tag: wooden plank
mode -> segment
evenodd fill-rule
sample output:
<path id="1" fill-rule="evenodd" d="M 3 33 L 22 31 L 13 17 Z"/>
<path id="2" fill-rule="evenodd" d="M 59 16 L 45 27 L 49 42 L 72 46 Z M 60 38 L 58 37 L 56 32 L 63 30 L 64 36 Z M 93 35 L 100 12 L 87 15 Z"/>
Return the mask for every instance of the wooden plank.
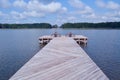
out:
<path id="1" fill-rule="evenodd" d="M 72 38 L 66 37 L 57 37 L 52 40 L 41 50 L 32 58 L 19 70 L 9 79 L 12 80 L 110 80 L 107 77 L 101 70 L 90 58 L 85 52 Z"/>

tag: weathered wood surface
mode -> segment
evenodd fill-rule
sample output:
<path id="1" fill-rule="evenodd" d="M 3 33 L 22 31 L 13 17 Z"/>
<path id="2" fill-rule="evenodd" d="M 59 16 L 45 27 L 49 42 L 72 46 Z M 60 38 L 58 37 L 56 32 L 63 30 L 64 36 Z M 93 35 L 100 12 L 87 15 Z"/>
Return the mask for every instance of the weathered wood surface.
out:
<path id="1" fill-rule="evenodd" d="M 90 58 L 84 51 L 72 38 L 66 37 L 57 37 L 59 38 L 55 38 L 52 40 L 41 50 L 31 59 L 19 70 L 9 79 L 11 80 L 110 80 L 107 77 L 100 69 Z"/>

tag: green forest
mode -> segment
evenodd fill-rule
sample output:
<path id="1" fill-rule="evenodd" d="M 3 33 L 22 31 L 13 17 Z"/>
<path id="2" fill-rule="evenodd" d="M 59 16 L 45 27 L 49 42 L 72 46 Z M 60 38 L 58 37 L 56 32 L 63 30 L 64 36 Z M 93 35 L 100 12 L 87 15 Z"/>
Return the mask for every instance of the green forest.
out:
<path id="1" fill-rule="evenodd" d="M 88 29 L 86 28 L 91 29 L 97 29 L 101 28 L 106 29 L 120 29 L 120 22 L 104 22 L 100 23 L 65 23 L 58 27 L 63 28 L 82 28 L 85 29 L 83 28 Z M 30 28 L 56 28 L 59 26 L 57 25 L 52 25 L 48 23 L 34 23 L 32 24 L 0 24 L 0 28 L 3 29 L 15 29 Z"/>
<path id="2" fill-rule="evenodd" d="M 61 25 L 61 28 L 96 28 L 94 29 L 99 28 L 112 29 L 120 29 L 120 22 L 104 22 L 100 23 L 66 23 Z"/>
<path id="3" fill-rule="evenodd" d="M 0 28 L 4 29 L 9 28 L 7 29 L 11 28 L 9 29 L 14 29 L 27 28 L 52 28 L 52 25 L 48 23 L 34 23 L 32 24 L 0 24 Z"/>

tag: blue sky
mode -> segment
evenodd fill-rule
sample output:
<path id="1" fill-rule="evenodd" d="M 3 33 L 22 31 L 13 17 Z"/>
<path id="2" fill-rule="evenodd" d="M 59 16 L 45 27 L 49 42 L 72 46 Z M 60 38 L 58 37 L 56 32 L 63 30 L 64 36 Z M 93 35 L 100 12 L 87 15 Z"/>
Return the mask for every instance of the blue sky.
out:
<path id="1" fill-rule="evenodd" d="M 120 21 L 120 0 L 0 0 L 0 23 L 41 23 L 46 22 L 48 23 L 61 25 L 62 24 L 68 22 L 76 23 L 77 22 L 109 22 Z"/>

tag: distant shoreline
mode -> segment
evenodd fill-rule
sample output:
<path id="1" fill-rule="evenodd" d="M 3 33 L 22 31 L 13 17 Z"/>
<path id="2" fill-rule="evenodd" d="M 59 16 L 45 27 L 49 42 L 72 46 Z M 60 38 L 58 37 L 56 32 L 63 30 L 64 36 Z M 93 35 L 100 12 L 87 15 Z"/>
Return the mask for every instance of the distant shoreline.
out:
<path id="1" fill-rule="evenodd" d="M 120 28 L 58 28 L 56 29 L 61 29 L 66 30 L 64 29 L 71 30 L 78 30 L 76 29 L 81 30 L 120 30 Z M 0 30 L 29 30 L 27 29 L 31 30 L 34 29 L 37 30 L 35 29 L 40 30 L 44 29 L 42 30 L 51 29 L 55 29 L 53 28 L 0 28 Z"/>
<path id="2" fill-rule="evenodd" d="M 56 25 L 52 25 L 49 23 L 37 23 L 29 24 L 31 23 L 21 24 L 2 24 L 1 22 L 0 27 L 0 29 L 48 29 L 55 28 L 70 29 L 120 29 L 120 22 L 108 22 L 94 23 L 90 23 L 84 22 L 86 23 L 65 23 L 60 26 Z"/>
<path id="3" fill-rule="evenodd" d="M 100 23 L 66 23 L 61 25 L 61 28 L 82 28 L 85 29 L 83 28 L 88 29 L 120 29 L 120 22 L 104 22 Z"/>

